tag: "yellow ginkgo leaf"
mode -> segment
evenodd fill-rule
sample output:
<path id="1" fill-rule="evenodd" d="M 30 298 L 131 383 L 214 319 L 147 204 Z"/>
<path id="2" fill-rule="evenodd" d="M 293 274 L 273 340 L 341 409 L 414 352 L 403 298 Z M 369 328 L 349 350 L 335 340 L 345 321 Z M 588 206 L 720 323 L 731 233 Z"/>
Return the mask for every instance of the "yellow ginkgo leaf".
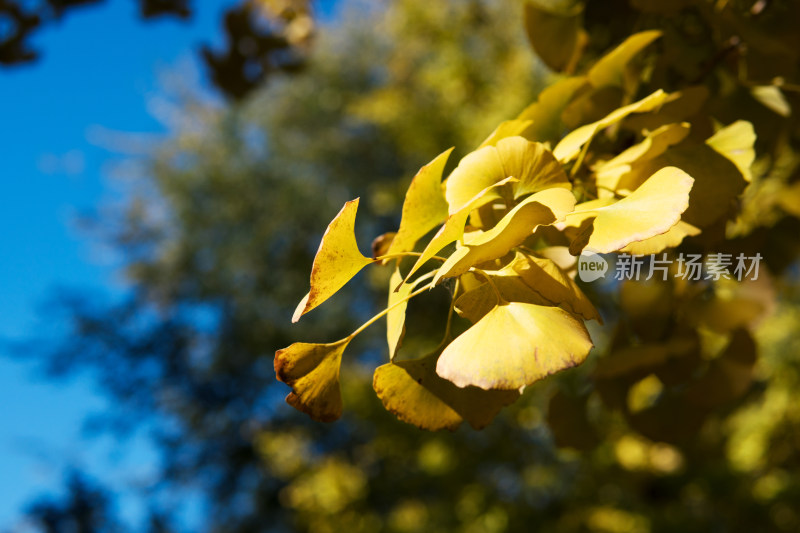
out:
<path id="1" fill-rule="evenodd" d="M 464 239 L 464 246 L 455 251 L 442 266 L 434 279 L 434 284 L 442 278 L 459 276 L 475 265 L 501 257 L 528 238 L 538 226 L 552 224 L 563 220 L 566 215 L 574 209 L 575 203 L 574 195 L 567 189 L 551 188 L 529 196 L 503 217 L 494 227 L 484 232 L 475 232 Z"/>
<path id="2" fill-rule="evenodd" d="M 518 390 L 558 371 L 575 366 L 584 360 L 593 346 L 583 322 L 562 309 L 525 303 L 509 302 L 497 306 L 447 346 L 438 360 L 436 370 L 437 374 L 460 387 L 475 386 L 484 389 Z"/>
<path id="3" fill-rule="evenodd" d="M 589 81 L 596 87 L 611 86 L 616 86 L 629 89 L 631 84 L 631 77 L 637 74 L 630 71 L 630 63 L 640 52 L 655 40 L 661 36 L 661 32 L 656 30 L 637 33 L 630 36 L 616 48 L 598 60 L 588 72 Z"/>
<path id="4" fill-rule="evenodd" d="M 438 156 L 430 163 L 422 167 L 412 181 L 407 192 L 403 205 L 400 226 L 386 254 L 402 253 L 413 250 L 418 240 L 446 219 L 448 215 L 448 206 L 442 191 L 442 173 L 453 147 Z"/>
<path id="5" fill-rule="evenodd" d="M 486 275 L 490 276 L 492 284 L 486 282 L 484 276 L 477 276 L 484 282 L 476 287 L 471 288 L 458 297 L 454 304 L 454 309 L 460 316 L 469 320 L 474 324 L 478 322 L 501 302 L 519 302 L 547 306 L 552 304 L 529 286 L 510 268 L 505 268 L 498 271 L 487 271 Z"/>
<path id="6" fill-rule="evenodd" d="M 338 419 L 342 412 L 342 402 L 339 381 L 339 372 L 342 354 L 351 340 L 347 338 L 335 343 L 325 344 L 297 343 L 276 352 L 274 362 L 277 379 L 292 387 L 292 391 L 286 398 L 286 402 L 315 420 L 329 422 Z"/>
<path id="7" fill-rule="evenodd" d="M 526 120 L 532 123 L 521 135 L 531 140 L 542 142 L 556 141 L 560 136 L 563 129 L 562 113 L 573 98 L 589 85 L 585 77 L 570 77 L 561 80 L 543 90 L 539 95 L 538 100 L 530 105 L 518 116 L 516 120 Z"/>
<path id="8" fill-rule="evenodd" d="M 593 170 L 595 171 L 598 194 L 603 193 L 613 196 L 613 191 L 617 190 L 620 179 L 627 173 L 631 171 L 633 165 L 640 164 L 663 154 L 669 147 L 679 143 L 689 135 L 690 123 L 676 123 L 662 126 L 653 131 L 648 133 L 642 141 L 630 147 L 612 159 L 596 166 Z"/>
<path id="9" fill-rule="evenodd" d="M 388 303 L 387 307 L 389 310 L 386 315 L 387 321 L 387 341 L 389 349 L 390 360 L 393 360 L 395 355 L 401 344 L 405 331 L 405 322 L 407 306 L 407 302 L 416 285 L 413 283 L 402 284 L 403 279 L 398 266 L 393 273 L 390 279 Z M 394 289 L 400 287 L 395 291 Z"/>
<path id="10" fill-rule="evenodd" d="M 623 124 L 626 129 L 638 132 L 645 130 L 653 131 L 664 125 L 686 121 L 699 113 L 709 98 L 709 91 L 705 84 L 686 88 L 681 91 L 670 93 L 658 109 L 650 112 L 632 115 L 625 119 Z"/>
<path id="11" fill-rule="evenodd" d="M 663 166 L 673 166 L 681 169 L 695 179 L 690 198 L 690 205 L 681 218 L 694 226 L 705 228 L 731 213 L 735 208 L 736 199 L 740 195 L 747 183 L 739 168 L 729 159 L 704 143 L 694 143 L 688 139 L 678 145 L 668 150 L 661 156 L 645 164 L 637 171 L 641 179 Z M 626 183 L 637 177 L 631 175 L 625 178 Z"/>
<path id="12" fill-rule="evenodd" d="M 667 249 L 676 247 L 688 236 L 695 236 L 701 233 L 700 229 L 682 220 L 681 220 L 666 232 L 644 240 L 632 242 L 619 251 L 633 255 L 648 255 L 660 253 Z"/>
<path id="13" fill-rule="evenodd" d="M 494 146 L 502 139 L 514 136 L 519 136 L 531 126 L 532 122 L 531 120 L 522 120 L 516 119 L 514 120 L 508 120 L 501 123 L 481 144 L 478 148 L 482 148 L 486 146 Z"/>
<path id="14" fill-rule="evenodd" d="M 518 254 L 517 258 L 509 265 L 525 284 L 530 287 L 550 303 L 562 307 L 586 320 L 594 319 L 602 324 L 602 319 L 592 303 L 570 277 L 550 259 L 536 257 Z"/>
<path id="15" fill-rule="evenodd" d="M 655 110 L 667 99 L 667 94 L 660 89 L 641 100 L 617 109 L 598 121 L 577 128 L 564 137 L 553 150 L 553 154 L 559 162 L 565 163 L 575 158 L 580 152 L 583 146 L 593 138 L 599 131 L 620 121 L 632 113 L 640 113 Z"/>
<path id="16" fill-rule="evenodd" d="M 446 181 L 446 197 L 451 215 L 459 211 L 466 205 L 481 191 L 509 177 L 517 178 L 518 182 L 513 185 L 513 197 L 518 198 L 522 195 L 553 187 L 571 188 L 568 179 L 561 166 L 551 153 L 543 144 L 529 141 L 522 137 L 516 136 L 499 140 L 495 146 L 485 146 L 465 156 Z"/>
<path id="17" fill-rule="evenodd" d="M 386 409 L 394 414 L 401 420 L 426 430 L 456 429 L 464 419 L 476 430 L 487 426 L 503 407 L 512 403 L 520 396 L 518 391 L 488 391 L 475 387 L 460 388 L 438 376 L 435 370 L 438 353 L 421 359 L 403 361 L 386 364 L 377 368 L 374 374 L 373 387 Z"/>
<path id="18" fill-rule="evenodd" d="M 689 204 L 689 194 L 695 180 L 677 167 L 665 167 L 655 173 L 629 196 L 608 206 L 575 213 L 584 219 L 579 230 L 570 247 L 571 253 L 578 255 L 584 248 L 597 253 L 608 253 L 617 251 L 636 241 L 641 241 L 666 232 L 677 223 Z M 567 215 L 567 221 L 571 224 L 573 215 Z"/>
<path id="19" fill-rule="evenodd" d="M 329 225 L 324 234 L 313 263 L 310 283 L 311 287 L 309 292 L 299 304 L 292 318 L 292 322 L 297 322 L 301 316 L 322 303 L 339 290 L 363 268 L 374 261 L 362 255 L 356 242 L 354 231 L 355 220 L 359 199 L 355 199 L 346 203 L 342 209 Z"/>
<path id="20" fill-rule="evenodd" d="M 719 130 L 711 137 L 706 140 L 706 144 L 735 164 L 747 182 L 752 182 L 751 166 L 756 155 L 754 146 L 756 135 L 751 122 L 739 120 Z"/>
<path id="21" fill-rule="evenodd" d="M 541 7 L 538 2 L 529 0 L 524 5 L 524 16 L 525 28 L 530 42 L 537 55 L 547 67 L 555 71 L 568 73 L 573 71 L 588 40 L 588 35 L 582 27 L 582 17 L 583 5 L 576 3 L 572 4 L 571 9 L 562 9 L 558 11 L 544 7 L 552 7 L 552 3 L 546 3 Z"/>
<path id="22" fill-rule="evenodd" d="M 449 216 L 443 225 L 430 241 L 415 264 L 406 276 L 406 282 L 420 268 L 445 246 L 462 238 L 467 220 L 471 211 L 501 198 L 500 192 L 501 188 L 516 181 L 516 178 L 506 178 L 483 189 L 470 200 L 458 211 Z"/>
<path id="23" fill-rule="evenodd" d="M 759 86 L 751 88 L 751 93 L 753 97 L 765 106 L 779 115 L 783 117 L 790 117 L 792 110 L 788 102 L 779 88 L 773 85 L 767 85 L 765 86 Z"/>

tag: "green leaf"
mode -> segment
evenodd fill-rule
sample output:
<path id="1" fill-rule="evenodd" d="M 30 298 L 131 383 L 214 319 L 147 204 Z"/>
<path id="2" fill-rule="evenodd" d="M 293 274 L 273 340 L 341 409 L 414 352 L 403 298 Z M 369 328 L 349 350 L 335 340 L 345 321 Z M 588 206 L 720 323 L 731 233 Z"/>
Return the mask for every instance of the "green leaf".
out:
<path id="1" fill-rule="evenodd" d="M 451 148 L 438 156 L 430 163 L 422 167 L 412 181 L 407 192 L 403 205 L 401 223 L 387 254 L 401 253 L 413 250 L 418 240 L 446 219 L 448 215 L 448 206 L 443 194 L 442 185 L 442 175 L 447 161 L 453 149 Z"/>
<path id="2" fill-rule="evenodd" d="M 476 430 L 487 426 L 503 407 L 514 402 L 519 396 L 518 391 L 487 391 L 474 387 L 460 388 L 438 376 L 435 371 L 438 354 L 434 354 L 421 359 L 404 361 L 386 364 L 377 368 L 374 375 L 373 387 L 386 409 L 394 414 L 401 420 L 426 430 L 456 429 L 464 419 Z"/>
<path id="3" fill-rule="evenodd" d="M 636 241 L 641 241 L 666 232 L 680 220 L 682 214 L 689 206 L 689 193 L 695 180 L 677 167 L 664 167 L 654 174 L 629 196 L 608 206 L 577 210 L 576 214 L 583 219 L 579 230 L 570 247 L 571 253 L 578 255 L 584 248 L 597 253 L 608 253 L 619 250 Z M 567 225 L 575 224 L 576 220 L 571 220 L 574 215 L 567 215 Z"/>
<path id="4" fill-rule="evenodd" d="M 342 209 L 329 225 L 324 234 L 313 263 L 310 283 L 311 287 L 310 291 L 299 304 L 292 318 L 292 322 L 297 322 L 301 316 L 321 304 L 339 290 L 365 266 L 371 264 L 373 260 L 362 255 L 356 242 L 354 231 L 355 220 L 359 198 L 346 203 Z"/>
<path id="5" fill-rule="evenodd" d="M 563 309 L 524 303 L 511 302 L 498 305 L 446 347 L 437 363 L 436 373 L 460 387 L 475 386 L 485 389 L 518 390 L 558 371 L 575 366 L 585 359 L 593 345 L 582 322 Z"/>
<path id="6" fill-rule="evenodd" d="M 659 31 L 652 30 L 638 33 L 630 36 L 616 48 L 598 60 L 588 72 L 588 78 L 594 87 L 615 86 L 621 87 L 629 91 L 638 83 L 638 73 L 631 68 L 631 62 L 642 50 L 663 34 Z"/>
<path id="7" fill-rule="evenodd" d="M 455 251 L 442 266 L 434 279 L 435 284 L 442 278 L 459 276 L 475 265 L 504 256 L 513 248 L 532 235 L 533 231 L 540 225 L 549 225 L 562 220 L 575 207 L 575 198 L 569 190 L 558 188 L 553 188 L 539 192 L 528 197 L 509 212 L 492 228 L 484 232 L 474 232 L 464 237 L 464 246 Z"/>
<path id="8" fill-rule="evenodd" d="M 350 337 L 334 343 L 327 344 L 297 343 L 276 352 L 274 362 L 277 379 L 292 387 L 292 391 L 286 398 L 286 402 L 318 421 L 330 422 L 340 418 L 342 411 L 342 402 L 339 381 L 339 373 L 342 354 L 349 343 Z"/>
<path id="9" fill-rule="evenodd" d="M 632 113 L 641 113 L 655 110 L 664 102 L 668 95 L 661 90 L 657 91 L 639 101 L 617 109 L 598 121 L 577 128 L 564 137 L 553 150 L 553 154 L 559 162 L 565 163 L 575 158 L 580 152 L 583 146 L 588 142 L 600 131 L 620 121 Z"/>

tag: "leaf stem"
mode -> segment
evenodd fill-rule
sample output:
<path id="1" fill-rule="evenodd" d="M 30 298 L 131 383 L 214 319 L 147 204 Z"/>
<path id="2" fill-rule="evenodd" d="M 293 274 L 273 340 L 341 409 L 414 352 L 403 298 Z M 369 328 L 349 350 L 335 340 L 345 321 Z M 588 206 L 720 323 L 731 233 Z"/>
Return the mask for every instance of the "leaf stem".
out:
<path id="1" fill-rule="evenodd" d="M 374 260 L 377 261 L 381 261 L 389 259 L 408 257 L 419 257 L 423 254 L 419 252 L 400 252 L 398 253 L 388 254 L 376 257 Z M 432 256 L 431 258 L 443 262 L 447 259 L 439 256 Z"/>
<path id="2" fill-rule="evenodd" d="M 483 276 L 487 281 L 495 293 L 498 300 L 498 306 L 508 302 L 502 297 L 498 288 L 494 282 L 488 274 L 484 271 L 475 267 L 471 267 L 470 270 L 475 272 Z"/>
<path id="3" fill-rule="evenodd" d="M 449 310 L 447 318 L 446 326 L 444 335 L 442 339 L 437 347 L 433 352 L 437 352 L 442 349 L 450 338 L 451 332 L 452 321 L 452 317 L 454 312 L 455 300 L 455 296 L 457 295 L 460 285 L 460 278 L 456 278 L 455 285 L 453 291 L 453 296 Z"/>
<path id="4" fill-rule="evenodd" d="M 431 288 L 429 285 L 425 285 L 409 294 L 409 295 L 401 299 L 377 314 L 367 321 L 354 331 L 346 338 L 351 340 L 360 333 L 375 322 L 387 314 L 396 307 Z M 417 282 L 418 282 L 425 278 L 420 278 Z M 433 273 L 428 273 L 427 275 Z"/>

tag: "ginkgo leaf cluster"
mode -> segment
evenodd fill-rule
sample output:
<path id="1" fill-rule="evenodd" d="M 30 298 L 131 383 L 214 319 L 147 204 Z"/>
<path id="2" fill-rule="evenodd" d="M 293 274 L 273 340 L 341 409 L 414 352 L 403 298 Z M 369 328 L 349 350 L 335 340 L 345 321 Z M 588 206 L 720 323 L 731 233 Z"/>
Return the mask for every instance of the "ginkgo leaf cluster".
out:
<path id="1" fill-rule="evenodd" d="M 386 315 L 389 362 L 375 370 L 374 389 L 386 408 L 400 419 L 427 430 L 452 429 L 465 420 L 474 428 L 484 427 L 505 406 L 515 401 L 527 386 L 585 361 L 594 346 L 585 322 L 602 318 L 575 279 L 576 257 L 583 252 L 658 254 L 723 221 L 748 181 L 755 137 L 751 125 L 743 121 L 720 127 L 709 137 L 694 131 L 693 114 L 698 96 L 697 91 L 638 93 L 638 69 L 661 35 L 656 30 L 635 34 L 598 61 L 583 75 L 560 78 L 517 116 L 499 125 L 475 150 L 463 156 L 447 175 L 452 147 L 421 168 L 408 187 L 398 231 L 379 237 L 378 255 L 370 258 L 360 253 L 354 231 L 359 199 L 347 203 L 326 229 L 312 267 L 310 290 L 297 307 L 293 322 L 323 303 L 368 265 L 392 269 L 387 308 L 344 339 L 328 344 L 296 343 L 275 353 L 276 377 L 293 388 L 286 401 L 318 420 L 331 421 L 342 415 L 339 372 L 342 356 L 353 336 Z M 402 346 L 409 299 L 446 285 L 452 302 L 440 345 L 430 353 L 404 353 Z M 568 53 L 551 58 L 563 66 L 572 62 Z M 457 319 L 467 324 L 459 334 L 453 324 Z M 583 46 L 577 34 L 574 47 Z"/>

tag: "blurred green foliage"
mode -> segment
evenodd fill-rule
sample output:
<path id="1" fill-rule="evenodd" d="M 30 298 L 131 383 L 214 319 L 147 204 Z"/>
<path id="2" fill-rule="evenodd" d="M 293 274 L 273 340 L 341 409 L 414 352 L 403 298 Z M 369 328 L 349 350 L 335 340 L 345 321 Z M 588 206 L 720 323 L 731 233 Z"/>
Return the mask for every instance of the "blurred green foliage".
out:
<path id="1" fill-rule="evenodd" d="M 351 2 L 335 26 L 321 29 L 304 73 L 274 81 L 235 106 L 220 107 L 184 98 L 180 125 L 149 160 L 125 211 L 105 213 L 100 228 L 126 259 L 130 299 L 110 306 L 77 296 L 63 308 L 72 326 L 70 338 L 43 359 L 54 373 L 91 369 L 119 407 L 107 421 L 120 432 L 147 419 L 162 455 L 162 475 L 147 495 L 175 512 L 186 489 L 200 490 L 207 502 L 207 531 L 560 531 L 619 532 L 794 531 L 800 528 L 800 373 L 798 265 L 798 79 L 792 2 L 623 1 L 553 2 L 399 0 L 374 3 Z M 344 418 L 333 426 L 316 423 L 282 403 L 287 388 L 273 379 L 271 354 L 298 337 L 319 342 L 342 337 L 383 302 L 389 273 L 363 273 L 346 296 L 333 299 L 294 328 L 288 325 L 293 308 L 307 288 L 309 267 L 323 228 L 346 200 L 363 195 L 357 235 L 361 243 L 396 227 L 403 193 L 417 168 L 451 145 L 459 157 L 478 145 L 501 120 L 517 115 L 554 76 L 529 51 L 522 13 L 537 51 L 536 24 L 564 15 L 575 32 L 575 54 L 543 59 L 551 68 L 579 70 L 636 30 L 658 28 L 666 32 L 650 62 L 637 66 L 635 83 L 589 95 L 579 113 L 560 117 L 583 122 L 655 88 L 678 90 L 701 84 L 710 94 L 701 120 L 710 128 L 744 118 L 755 125 L 757 157 L 738 218 L 711 226 L 684 250 L 726 251 L 725 245 L 763 253 L 767 265 L 766 282 L 743 294 L 730 287 L 700 287 L 685 305 L 671 305 L 674 287 L 648 286 L 597 291 L 591 295 L 606 318 L 606 328 L 591 331 L 599 347 L 585 365 L 534 385 L 485 430 L 428 433 L 397 421 L 373 394 L 371 368 L 385 360 L 381 330 L 354 342 L 343 373 Z M 694 410 L 660 409 L 646 423 L 634 415 L 688 389 L 685 369 L 637 367 L 602 381 L 592 374 L 620 351 L 640 348 L 644 340 L 661 346 L 686 333 L 675 327 L 687 319 L 698 333 L 691 369 L 711 367 L 733 333 L 756 339 L 759 355 L 742 388 L 696 417 Z M 447 302 L 434 297 L 409 306 L 411 346 L 437 343 Z"/>

